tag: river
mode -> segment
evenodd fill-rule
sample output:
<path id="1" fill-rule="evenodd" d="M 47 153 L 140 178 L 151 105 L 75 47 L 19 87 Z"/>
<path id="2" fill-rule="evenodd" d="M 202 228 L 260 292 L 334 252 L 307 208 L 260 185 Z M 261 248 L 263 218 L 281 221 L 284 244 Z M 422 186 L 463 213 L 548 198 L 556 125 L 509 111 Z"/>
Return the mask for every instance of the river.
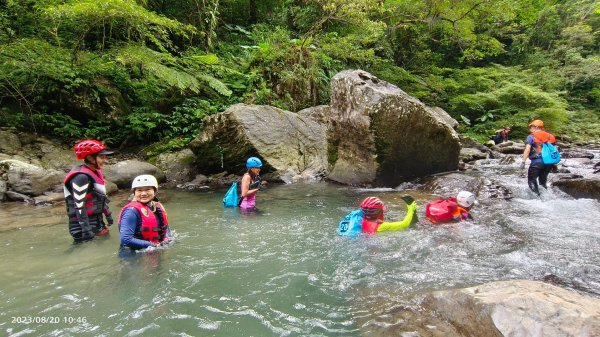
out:
<path id="1" fill-rule="evenodd" d="M 395 324 L 386 313 L 404 302 L 407 296 L 427 291 L 470 286 L 492 281 L 515 279 L 547 280 L 587 295 L 600 297 L 600 203 L 590 199 L 575 200 L 552 188 L 539 198 L 528 192 L 525 179 L 518 176 L 516 165 L 502 166 L 494 161 L 481 161 L 476 171 L 511 189 L 514 196 L 511 200 L 487 199 L 472 212 L 476 220 L 447 225 L 432 225 L 423 218 L 424 206 L 433 196 L 411 191 L 384 189 L 367 190 L 322 183 L 270 186 L 257 197 L 260 214 L 240 214 L 237 209 L 223 209 L 220 202 L 225 191 L 194 192 L 178 190 L 160 190 L 176 239 L 172 246 L 130 256 L 118 255 L 118 231 L 88 243 L 73 245 L 66 228 L 63 206 L 41 207 L 0 205 L 0 227 L 11 225 L 18 229 L 4 231 L 0 254 L 3 270 L 0 276 L 0 329 L 9 336 L 372 336 Z M 420 205 L 420 221 L 408 230 L 353 238 L 339 237 L 336 232 L 338 221 L 368 195 L 379 195 L 389 206 L 388 219 L 402 218 L 406 208 L 399 197 L 406 193 L 412 194 Z M 116 213 L 125 200 L 125 193 L 113 197 L 112 209 Z"/>

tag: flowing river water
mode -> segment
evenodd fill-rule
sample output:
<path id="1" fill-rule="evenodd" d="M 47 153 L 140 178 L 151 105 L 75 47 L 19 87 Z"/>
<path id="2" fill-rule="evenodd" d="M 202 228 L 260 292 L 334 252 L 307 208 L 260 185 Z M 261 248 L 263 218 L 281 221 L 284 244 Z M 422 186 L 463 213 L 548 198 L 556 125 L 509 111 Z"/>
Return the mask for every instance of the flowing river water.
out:
<path id="1" fill-rule="evenodd" d="M 111 235 L 74 246 L 67 231 L 63 205 L 44 207 L 5 205 L 0 206 L 0 226 L 12 224 L 19 228 L 2 232 L 0 248 L 0 331 L 9 336 L 358 336 L 385 335 L 386 328 L 398 323 L 388 313 L 408 296 L 428 291 L 470 286 L 492 281 L 516 279 L 549 280 L 589 296 L 600 297 L 600 202 L 589 199 L 575 200 L 552 188 L 539 199 L 528 192 L 525 179 L 517 175 L 517 164 L 502 165 L 493 160 L 479 162 L 476 173 L 512 189 L 512 200 L 494 199 L 484 200 L 474 212 L 475 220 L 455 224 L 433 225 L 424 219 L 424 204 L 435 197 L 410 190 L 376 189 L 368 190 L 323 183 L 271 186 L 258 196 L 257 203 L 262 213 L 246 215 L 220 206 L 224 191 L 193 192 L 178 190 L 160 190 L 177 240 L 170 247 L 128 256 L 118 255 L 118 231 L 113 227 Z M 419 204 L 420 221 L 407 230 L 353 238 L 339 237 L 336 232 L 338 221 L 368 195 L 379 195 L 389 206 L 388 219 L 402 218 L 406 208 L 400 198 L 405 193 L 413 195 Z M 116 214 L 127 196 L 120 194 L 113 198 L 112 209 Z"/>

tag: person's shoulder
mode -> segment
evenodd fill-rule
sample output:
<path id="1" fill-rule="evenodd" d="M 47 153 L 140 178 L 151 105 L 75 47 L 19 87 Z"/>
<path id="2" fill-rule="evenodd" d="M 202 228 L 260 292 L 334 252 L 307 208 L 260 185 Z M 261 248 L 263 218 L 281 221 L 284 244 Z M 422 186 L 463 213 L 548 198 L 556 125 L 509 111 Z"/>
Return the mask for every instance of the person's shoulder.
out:
<path id="1" fill-rule="evenodd" d="M 124 206 L 121 212 L 122 213 L 122 217 L 129 217 L 133 216 L 137 218 L 140 216 L 139 213 L 136 208 L 129 204 L 128 204 Z"/>
<path id="2" fill-rule="evenodd" d="M 526 139 L 526 143 L 530 143 L 530 144 L 534 142 L 534 136 L 531 134 L 529 134 Z"/>

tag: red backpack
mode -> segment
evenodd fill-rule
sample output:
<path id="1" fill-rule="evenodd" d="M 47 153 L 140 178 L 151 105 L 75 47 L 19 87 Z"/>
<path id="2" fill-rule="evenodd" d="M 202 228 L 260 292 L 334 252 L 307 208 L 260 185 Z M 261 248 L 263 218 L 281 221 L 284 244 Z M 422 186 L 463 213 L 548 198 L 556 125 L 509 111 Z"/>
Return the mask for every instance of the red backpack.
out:
<path id="1" fill-rule="evenodd" d="M 457 210 L 458 205 L 455 197 L 450 197 L 449 198 L 436 200 L 431 202 L 426 205 L 426 215 L 427 219 L 434 223 L 443 223 L 452 221 Z"/>

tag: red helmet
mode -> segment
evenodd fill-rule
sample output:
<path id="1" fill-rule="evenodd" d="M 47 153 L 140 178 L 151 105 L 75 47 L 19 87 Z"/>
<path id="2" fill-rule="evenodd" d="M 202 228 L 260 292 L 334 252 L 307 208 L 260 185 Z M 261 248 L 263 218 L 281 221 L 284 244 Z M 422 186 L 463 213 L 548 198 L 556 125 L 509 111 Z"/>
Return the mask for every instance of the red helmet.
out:
<path id="1" fill-rule="evenodd" d="M 362 201 L 360 205 L 361 210 L 366 214 L 369 215 L 377 214 L 381 211 L 385 209 L 385 206 L 383 202 L 379 198 L 375 197 L 368 197 Z"/>
<path id="2" fill-rule="evenodd" d="M 90 139 L 86 140 L 83 140 L 76 143 L 74 147 L 75 154 L 77 159 L 81 160 L 85 159 L 87 155 L 98 154 L 112 154 L 112 151 L 106 151 L 106 146 L 101 142 L 97 140 Z"/>

